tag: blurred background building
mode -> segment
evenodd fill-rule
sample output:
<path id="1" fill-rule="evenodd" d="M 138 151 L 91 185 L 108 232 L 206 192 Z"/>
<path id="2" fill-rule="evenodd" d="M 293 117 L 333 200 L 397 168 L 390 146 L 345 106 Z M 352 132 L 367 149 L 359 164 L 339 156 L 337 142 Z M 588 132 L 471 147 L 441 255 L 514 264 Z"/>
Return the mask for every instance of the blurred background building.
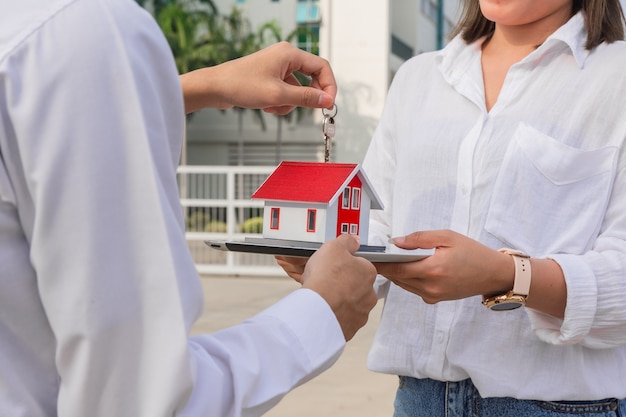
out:
<path id="1" fill-rule="evenodd" d="M 338 113 L 335 118 L 336 132 L 331 160 L 335 162 L 360 162 L 366 150 L 382 110 L 387 89 L 394 74 L 403 62 L 416 54 L 441 48 L 448 41 L 447 36 L 456 22 L 459 0 L 212 0 L 213 5 L 223 14 L 240 16 L 243 31 L 255 33 L 263 46 L 282 40 L 287 40 L 330 61 L 339 85 L 337 100 Z M 310 111 L 299 109 L 285 118 L 248 110 L 235 109 L 226 111 L 208 109 L 197 112 L 188 122 L 186 164 L 195 165 L 276 165 L 282 160 L 323 160 L 322 114 L 320 110 Z"/>

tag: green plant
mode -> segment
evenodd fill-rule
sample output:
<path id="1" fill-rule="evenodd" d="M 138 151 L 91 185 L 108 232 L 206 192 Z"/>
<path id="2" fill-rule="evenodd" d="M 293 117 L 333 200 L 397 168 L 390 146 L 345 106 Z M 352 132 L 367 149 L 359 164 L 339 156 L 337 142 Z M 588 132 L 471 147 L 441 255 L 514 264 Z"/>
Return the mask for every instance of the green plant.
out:
<path id="1" fill-rule="evenodd" d="M 196 232 L 204 230 L 205 226 L 209 220 L 209 216 L 200 210 L 196 210 L 191 212 L 186 219 L 187 230 Z"/>
<path id="2" fill-rule="evenodd" d="M 208 233 L 227 233 L 227 224 L 224 222 L 214 220 L 209 222 L 208 222 L 205 227 L 204 231 Z"/>
<path id="3" fill-rule="evenodd" d="M 241 224 L 240 229 L 242 233 L 262 233 L 263 229 L 263 217 L 252 217 L 245 221 Z"/>

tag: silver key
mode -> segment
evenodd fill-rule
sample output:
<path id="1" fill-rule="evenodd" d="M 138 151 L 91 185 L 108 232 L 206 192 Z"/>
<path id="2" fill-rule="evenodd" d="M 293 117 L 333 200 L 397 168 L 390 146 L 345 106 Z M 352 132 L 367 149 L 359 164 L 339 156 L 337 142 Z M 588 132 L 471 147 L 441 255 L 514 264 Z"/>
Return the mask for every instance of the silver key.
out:
<path id="1" fill-rule="evenodd" d="M 324 158 L 325 162 L 329 162 L 330 158 L 330 152 L 332 144 L 332 139 L 335 135 L 335 123 L 333 117 L 325 116 L 323 123 L 323 130 L 325 146 L 325 151 Z"/>
<path id="2" fill-rule="evenodd" d="M 323 127 L 322 127 L 324 139 L 325 150 L 324 161 L 329 163 L 330 157 L 330 153 L 332 144 L 332 140 L 335 135 L 335 123 L 334 118 L 337 114 L 337 107 L 335 103 L 333 106 L 332 114 L 328 113 L 326 109 L 322 109 L 322 113 L 324 117 L 323 122 Z"/>

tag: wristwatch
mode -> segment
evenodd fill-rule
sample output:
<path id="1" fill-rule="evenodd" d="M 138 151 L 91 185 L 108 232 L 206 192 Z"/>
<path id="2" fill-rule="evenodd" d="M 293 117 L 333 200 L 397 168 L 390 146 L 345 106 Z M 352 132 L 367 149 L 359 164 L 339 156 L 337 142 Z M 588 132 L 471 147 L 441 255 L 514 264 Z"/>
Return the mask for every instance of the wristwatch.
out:
<path id="1" fill-rule="evenodd" d="M 495 311 L 506 311 L 516 309 L 525 305 L 529 291 L 531 282 L 531 269 L 530 256 L 518 250 L 503 248 L 498 251 L 512 256 L 515 264 L 515 272 L 513 289 L 503 294 L 497 295 L 483 296 L 482 304 L 488 308 Z"/>

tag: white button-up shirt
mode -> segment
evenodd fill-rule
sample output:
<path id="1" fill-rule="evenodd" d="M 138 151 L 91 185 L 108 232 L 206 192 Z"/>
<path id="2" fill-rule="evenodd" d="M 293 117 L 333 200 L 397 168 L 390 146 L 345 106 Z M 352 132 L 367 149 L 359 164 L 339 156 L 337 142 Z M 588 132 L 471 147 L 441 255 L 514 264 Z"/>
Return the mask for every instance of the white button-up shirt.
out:
<path id="1" fill-rule="evenodd" d="M 487 113 L 481 71 L 481 41 L 468 46 L 457 37 L 442 51 L 418 55 L 403 66 L 392 81 L 385 109 L 363 165 L 385 204 L 385 211 L 372 213 L 372 243 L 384 244 L 389 236 L 401 236 L 418 230 L 453 229 L 494 248 L 509 247 L 522 250 L 535 257 L 551 257 L 563 268 L 567 286 L 567 309 L 562 320 L 524 308 L 508 312 L 492 312 L 481 305 L 479 297 L 428 305 L 418 297 L 386 281 L 380 288 L 387 301 L 369 360 L 369 368 L 381 372 L 454 381 L 471 378 L 483 396 L 509 396 L 522 399 L 575 400 L 626 397 L 626 155 L 626 43 L 602 44 L 590 52 L 584 49 L 586 37 L 582 15 L 578 14 L 524 59 L 510 68 L 496 105 Z"/>
<path id="2" fill-rule="evenodd" d="M 278 401 L 289 390 L 332 364 L 345 344 L 339 324 L 327 303 L 316 293 L 302 288 L 242 325 L 213 334 L 188 338 L 189 329 L 202 310 L 202 290 L 186 244 L 175 173 L 183 137 L 184 119 L 181 89 L 171 52 L 154 20 L 132 0 L 0 0 L 0 417 L 85 417 L 258 416 Z"/>

